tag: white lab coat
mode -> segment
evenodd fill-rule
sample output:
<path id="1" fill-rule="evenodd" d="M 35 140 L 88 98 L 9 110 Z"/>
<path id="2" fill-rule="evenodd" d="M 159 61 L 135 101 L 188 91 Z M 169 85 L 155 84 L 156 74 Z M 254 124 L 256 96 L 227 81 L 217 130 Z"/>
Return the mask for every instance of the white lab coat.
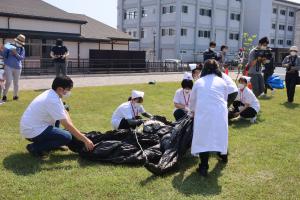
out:
<path id="1" fill-rule="evenodd" d="M 200 78 L 195 84 L 192 90 L 190 102 L 190 109 L 195 113 L 194 118 L 194 127 L 192 144 L 191 153 L 194 155 L 204 152 L 221 152 L 221 154 L 227 154 L 228 144 L 228 118 L 227 99 L 228 95 L 226 82 L 221 78 L 215 75 L 207 75 L 207 76 Z"/>

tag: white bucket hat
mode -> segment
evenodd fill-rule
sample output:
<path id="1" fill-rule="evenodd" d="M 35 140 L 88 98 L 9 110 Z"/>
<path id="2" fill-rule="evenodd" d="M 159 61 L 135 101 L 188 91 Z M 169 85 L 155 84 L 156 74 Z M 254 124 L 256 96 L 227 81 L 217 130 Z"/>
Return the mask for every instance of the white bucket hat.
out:
<path id="1" fill-rule="evenodd" d="M 132 90 L 132 96 L 131 94 L 132 99 L 139 98 L 144 98 L 144 92 L 135 90 Z"/>
<path id="2" fill-rule="evenodd" d="M 192 74 L 188 72 L 185 72 L 183 78 L 183 80 L 193 80 Z"/>
<path id="3" fill-rule="evenodd" d="M 196 69 L 197 65 L 198 64 L 189 64 L 190 70 L 192 71 Z"/>
<path id="4" fill-rule="evenodd" d="M 297 46 L 293 46 L 291 47 L 290 47 L 289 51 L 294 51 L 298 52 L 299 50 Z"/>

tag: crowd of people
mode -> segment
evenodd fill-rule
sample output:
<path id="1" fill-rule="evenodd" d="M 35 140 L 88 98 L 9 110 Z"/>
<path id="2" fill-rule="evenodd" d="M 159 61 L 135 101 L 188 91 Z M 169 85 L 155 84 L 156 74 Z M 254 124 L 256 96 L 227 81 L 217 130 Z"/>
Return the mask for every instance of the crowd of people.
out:
<path id="1" fill-rule="evenodd" d="M 228 163 L 228 120 L 241 118 L 250 119 L 250 123 L 255 123 L 260 109 L 259 97 L 267 94 L 267 89 L 274 90 L 267 82 L 268 78 L 274 73 L 274 60 L 270 52 L 268 37 L 263 37 L 255 48 L 250 51 L 247 68 L 248 76 L 239 76 L 237 84 L 226 72 L 228 46 L 222 44 L 220 52 L 216 52 L 216 42 L 211 42 L 208 49 L 203 54 L 203 64 L 190 64 L 190 72 L 184 73 L 180 88 L 176 90 L 173 102 L 175 107 L 173 114 L 176 121 L 180 122 L 184 117 L 189 116 L 194 119 L 194 126 L 191 153 L 200 157 L 199 172 L 201 176 L 207 176 L 209 155 L 216 151 L 219 158 L 224 163 Z M 25 111 L 20 122 L 21 135 L 32 143 L 26 146 L 29 153 L 35 156 L 43 156 L 53 150 L 68 144 L 74 137 L 83 142 L 87 151 L 93 150 L 94 144 L 74 126 L 62 99 L 70 96 L 73 86 L 73 82 L 67 74 L 66 60 L 69 54 L 62 40 L 58 39 L 51 52 L 56 70 L 56 77 L 52 84 L 52 88 L 42 93 L 32 101 Z M 0 92 L 4 88 L 2 100 L 6 102 L 8 90 L 13 80 L 14 88 L 13 99 L 18 101 L 18 82 L 22 68 L 22 62 L 25 57 L 25 35 L 20 35 L 15 38 L 15 43 L 0 46 L 0 54 L 4 59 L 4 73 L 0 71 Z M 128 100 L 116 108 L 112 115 L 111 122 L 113 129 L 133 129 L 144 123 L 142 116 L 150 119 L 154 116 L 146 111 L 142 105 L 144 100 L 144 92 L 133 90 Z M 286 69 L 286 83 L 288 102 L 292 103 L 294 99 L 295 88 L 298 81 L 300 66 L 300 58 L 297 54 L 299 49 L 293 45 L 290 49 L 290 54 L 284 60 L 282 64 Z M 252 90 L 248 87 L 251 82 Z M 61 124 L 65 129 L 60 129 Z"/>

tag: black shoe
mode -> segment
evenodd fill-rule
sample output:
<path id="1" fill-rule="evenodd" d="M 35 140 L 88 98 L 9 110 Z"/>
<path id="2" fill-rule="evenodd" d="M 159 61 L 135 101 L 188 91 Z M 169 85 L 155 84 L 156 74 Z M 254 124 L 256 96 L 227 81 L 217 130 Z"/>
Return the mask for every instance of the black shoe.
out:
<path id="1" fill-rule="evenodd" d="M 217 154 L 219 159 L 222 163 L 227 164 L 228 162 L 228 154 L 224 155 L 221 155 L 221 153 L 219 153 Z"/>
<path id="2" fill-rule="evenodd" d="M 206 166 L 199 164 L 199 169 L 198 167 L 197 172 L 201 175 L 199 176 L 207 177 L 208 175 L 208 170 L 209 166 L 208 165 Z"/>
<path id="3" fill-rule="evenodd" d="M 7 96 L 3 96 L 2 99 L 3 102 L 6 102 L 7 100 Z"/>
<path id="4" fill-rule="evenodd" d="M 14 96 L 13 99 L 15 101 L 19 99 L 19 97 L 18 96 Z"/>
<path id="5" fill-rule="evenodd" d="M 26 147 L 27 150 L 30 154 L 31 155 L 34 157 L 39 157 L 37 158 L 45 159 L 49 157 L 49 153 L 45 152 L 38 152 L 33 149 L 32 144 L 28 144 Z"/>

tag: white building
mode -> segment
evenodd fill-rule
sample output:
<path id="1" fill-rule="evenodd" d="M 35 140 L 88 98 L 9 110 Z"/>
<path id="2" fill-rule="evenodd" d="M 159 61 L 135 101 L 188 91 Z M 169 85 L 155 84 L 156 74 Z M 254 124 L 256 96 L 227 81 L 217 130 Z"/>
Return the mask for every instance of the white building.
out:
<path id="1" fill-rule="evenodd" d="M 202 60 L 201 52 L 207 49 L 210 41 L 216 41 L 218 48 L 224 44 L 228 45 L 231 50 L 235 51 L 242 46 L 242 40 L 244 13 L 244 2 L 240 0 L 118 0 L 118 29 L 126 32 L 140 41 L 131 43 L 131 48 L 139 50 L 146 50 L 148 60 L 180 59 L 187 62 L 200 61 Z"/>
<path id="2" fill-rule="evenodd" d="M 117 30 L 87 16 L 69 13 L 53 6 L 41 0 L 1 0 L 0 13 L 0 43 L 5 44 L 21 33 L 26 36 L 26 60 L 33 59 L 39 60 L 43 58 L 49 58 L 50 51 L 57 38 L 63 39 L 70 52 L 70 60 L 90 59 L 89 53 L 91 49 L 102 50 L 129 50 L 129 41 L 133 41 L 133 38 L 127 34 Z M 38 61 L 36 65 L 40 65 Z"/>

